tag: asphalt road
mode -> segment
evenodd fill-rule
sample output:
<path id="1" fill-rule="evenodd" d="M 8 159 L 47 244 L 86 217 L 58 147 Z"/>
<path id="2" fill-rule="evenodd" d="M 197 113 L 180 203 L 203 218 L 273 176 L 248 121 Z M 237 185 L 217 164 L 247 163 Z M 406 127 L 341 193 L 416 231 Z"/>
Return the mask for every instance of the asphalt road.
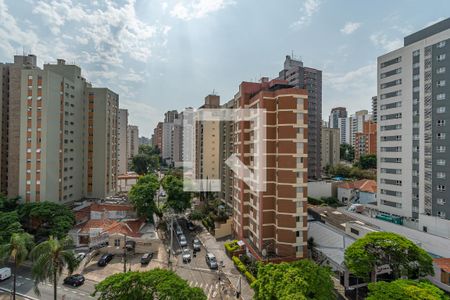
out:
<path id="1" fill-rule="evenodd" d="M 33 290 L 33 282 L 30 269 L 25 267 L 22 267 L 18 269 L 17 285 L 16 289 L 18 293 L 37 299 L 53 299 L 53 285 L 49 283 L 39 284 L 40 296 L 36 295 Z M 88 280 L 80 287 L 75 287 L 64 285 L 62 276 L 57 288 L 58 290 L 58 299 L 71 300 L 77 300 L 94 299 L 96 298 L 89 295 L 96 289 L 94 287 L 96 283 Z M 4 281 L 0 281 L 0 287 L 7 289 L 12 290 L 13 286 L 13 278 L 11 277 Z"/>
<path id="2" fill-rule="evenodd" d="M 185 264 L 182 260 L 181 249 L 178 239 L 174 231 L 174 244 L 173 244 L 177 259 L 176 272 L 179 276 L 188 281 L 191 287 L 200 287 L 208 297 L 208 299 L 235 299 L 233 290 L 230 283 L 223 274 L 219 277 L 220 271 L 216 270 L 211 270 L 206 263 L 205 256 L 207 252 L 203 244 L 201 247 L 201 251 L 197 252 L 195 258 L 193 255 L 191 262 Z M 188 247 L 191 251 L 191 256 L 193 253 L 193 249 L 192 244 L 194 239 L 200 228 L 195 229 L 198 231 L 191 232 L 187 228 L 187 224 L 185 219 L 179 219 L 178 221 L 182 228 L 188 242 Z"/>

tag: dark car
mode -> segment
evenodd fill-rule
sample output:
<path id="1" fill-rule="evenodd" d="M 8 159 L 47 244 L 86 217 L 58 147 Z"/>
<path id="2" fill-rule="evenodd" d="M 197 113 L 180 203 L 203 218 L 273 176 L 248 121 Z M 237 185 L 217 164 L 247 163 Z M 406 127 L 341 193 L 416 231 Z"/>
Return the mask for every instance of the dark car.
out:
<path id="1" fill-rule="evenodd" d="M 112 260 L 113 256 L 112 254 L 106 254 L 102 255 L 97 264 L 99 266 L 105 266 Z"/>
<path id="2" fill-rule="evenodd" d="M 85 279 L 83 275 L 79 274 L 74 274 L 70 276 L 69 276 L 64 279 L 64 284 L 73 286 L 74 287 L 80 286 L 84 283 Z"/>
<path id="3" fill-rule="evenodd" d="M 196 251 L 201 251 L 201 244 L 199 240 L 198 239 L 194 239 L 193 242 L 193 250 Z"/>
<path id="4" fill-rule="evenodd" d="M 188 221 L 187 224 L 189 231 L 194 231 L 195 229 L 195 225 L 190 221 Z"/>
<path id="5" fill-rule="evenodd" d="M 153 257 L 153 253 L 145 253 L 141 258 L 141 264 L 148 264 L 151 260 Z"/>

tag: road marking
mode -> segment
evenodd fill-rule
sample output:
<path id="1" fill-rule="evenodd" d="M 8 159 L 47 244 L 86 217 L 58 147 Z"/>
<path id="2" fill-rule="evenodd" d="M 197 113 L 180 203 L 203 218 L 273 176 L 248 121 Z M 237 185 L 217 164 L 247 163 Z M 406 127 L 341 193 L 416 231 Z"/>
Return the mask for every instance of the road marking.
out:
<path id="1" fill-rule="evenodd" d="M 193 282 L 191 280 L 189 283 L 190 287 L 194 286 L 193 285 Z"/>
<path id="2" fill-rule="evenodd" d="M 202 288 L 203 284 L 204 283 L 200 283 L 199 286 L 199 288 Z"/>
<path id="3" fill-rule="evenodd" d="M 25 277 L 25 279 L 30 281 L 31 279 L 32 278 Z"/>
<path id="4" fill-rule="evenodd" d="M 215 298 L 217 294 L 217 290 L 216 292 L 215 290 L 212 296 L 214 298 Z"/>
<path id="5" fill-rule="evenodd" d="M 81 292 L 78 293 L 82 296 L 85 296 L 85 294 Z"/>
<path id="6" fill-rule="evenodd" d="M 219 284 L 220 283 L 216 283 L 215 288 L 216 290 L 218 288 Z"/>
<path id="7" fill-rule="evenodd" d="M 23 278 L 24 277 L 20 275 L 16 276 L 19 278 Z"/>
<path id="8" fill-rule="evenodd" d="M 67 288 L 63 288 L 65 292 L 66 291 L 69 291 Z"/>
<path id="9" fill-rule="evenodd" d="M 76 291 L 72 291 L 72 293 L 77 294 L 79 293 Z"/>
<path id="10" fill-rule="evenodd" d="M 194 288 L 195 287 L 197 287 L 198 286 L 198 282 L 195 282 Z"/>

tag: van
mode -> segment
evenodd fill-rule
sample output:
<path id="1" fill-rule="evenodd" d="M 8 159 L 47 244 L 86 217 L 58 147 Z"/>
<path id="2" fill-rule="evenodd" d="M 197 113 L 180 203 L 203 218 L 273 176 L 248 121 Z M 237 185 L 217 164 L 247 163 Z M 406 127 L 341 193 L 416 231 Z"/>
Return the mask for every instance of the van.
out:
<path id="1" fill-rule="evenodd" d="M 11 277 L 11 269 L 7 267 L 5 267 L 0 269 L 0 281 L 1 281 L 5 280 Z"/>

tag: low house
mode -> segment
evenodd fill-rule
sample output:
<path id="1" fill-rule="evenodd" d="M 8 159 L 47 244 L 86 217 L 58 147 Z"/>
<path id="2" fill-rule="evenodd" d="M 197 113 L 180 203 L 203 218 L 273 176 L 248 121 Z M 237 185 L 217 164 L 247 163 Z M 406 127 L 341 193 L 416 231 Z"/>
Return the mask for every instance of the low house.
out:
<path id="1" fill-rule="evenodd" d="M 335 180 L 310 180 L 312 181 L 308 181 L 308 197 L 311 197 L 317 199 L 333 197 L 337 197 L 337 187 L 340 182 Z"/>
<path id="2" fill-rule="evenodd" d="M 435 274 L 433 278 L 428 278 L 435 284 L 448 292 L 450 292 L 450 258 L 435 258 L 434 260 L 433 258 L 433 262 L 435 273 Z"/>
<path id="3" fill-rule="evenodd" d="M 338 200 L 344 204 L 349 206 L 356 203 L 361 204 L 372 204 L 376 203 L 377 184 L 375 180 L 364 179 L 356 181 L 350 182 L 350 181 L 339 184 L 337 188 Z"/>
<path id="4" fill-rule="evenodd" d="M 129 174 L 119 175 L 117 176 L 117 180 L 118 192 L 121 193 L 128 193 L 133 185 L 136 184 L 140 176 L 141 175 L 139 175 L 135 173 L 127 173 Z"/>

